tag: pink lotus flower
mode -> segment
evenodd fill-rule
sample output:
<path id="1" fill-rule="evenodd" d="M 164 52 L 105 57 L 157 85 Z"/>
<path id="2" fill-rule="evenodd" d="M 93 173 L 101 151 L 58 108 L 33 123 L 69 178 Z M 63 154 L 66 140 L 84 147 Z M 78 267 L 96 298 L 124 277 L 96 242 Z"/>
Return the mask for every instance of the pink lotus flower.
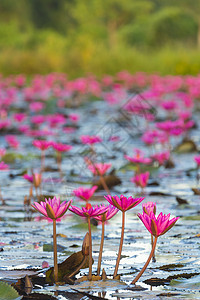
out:
<path id="1" fill-rule="evenodd" d="M 52 131 L 45 129 L 43 130 L 28 130 L 25 132 L 27 136 L 36 137 L 43 137 L 54 135 L 53 131 Z"/>
<path id="2" fill-rule="evenodd" d="M 70 121 L 75 122 L 77 122 L 79 120 L 80 116 L 78 114 L 72 113 L 70 114 L 68 115 L 70 116 L 68 116 L 70 120 Z"/>
<path id="3" fill-rule="evenodd" d="M 145 158 L 142 152 L 138 149 L 134 150 L 136 151 L 136 156 L 132 157 L 128 156 L 129 155 L 124 155 L 124 157 L 128 160 L 133 163 L 138 163 L 147 164 L 151 163 L 152 160 L 149 158 Z"/>
<path id="4" fill-rule="evenodd" d="M 146 202 L 148 203 L 143 203 L 142 206 L 143 210 L 146 214 L 150 215 L 151 211 L 152 212 L 155 214 L 156 214 L 156 203 L 154 202 Z"/>
<path id="5" fill-rule="evenodd" d="M 52 127 L 53 128 L 66 123 L 66 117 L 64 115 L 60 114 L 56 114 L 52 115 L 48 115 L 46 118 L 49 123 L 50 123 L 50 127 Z"/>
<path id="6" fill-rule="evenodd" d="M 83 188 L 81 187 L 73 191 L 74 195 L 79 198 L 85 201 L 91 200 L 90 199 L 93 195 L 96 190 L 97 190 L 98 186 L 94 186 L 91 188 Z"/>
<path id="7" fill-rule="evenodd" d="M 100 245 L 99 254 L 97 270 L 97 275 L 101 274 L 100 273 L 101 263 L 103 250 L 104 238 L 104 232 L 105 222 L 113 217 L 118 211 L 119 210 L 111 205 L 108 205 L 107 207 L 107 211 L 103 214 L 95 217 L 93 217 L 97 220 L 101 222 L 102 228 L 101 241 Z M 102 207 L 106 207 L 103 203 L 101 206 Z"/>
<path id="8" fill-rule="evenodd" d="M 152 258 L 153 258 L 155 250 L 158 237 L 164 234 L 174 226 L 179 217 L 169 220 L 171 214 L 165 215 L 164 216 L 162 212 L 158 215 L 157 219 L 155 215 L 151 210 L 150 214 L 148 214 L 143 211 L 143 216 L 142 214 L 138 214 L 139 219 L 140 218 L 147 229 L 151 234 L 152 238 L 152 248 L 149 256 L 145 264 L 139 273 L 131 283 L 131 284 L 135 284 L 143 274 Z M 153 239 L 153 235 L 154 237 L 154 242 Z"/>
<path id="9" fill-rule="evenodd" d="M 94 207 L 90 206 L 92 205 L 88 203 L 87 202 L 86 207 L 82 207 L 82 209 L 75 206 L 71 206 L 69 210 L 78 215 L 87 218 L 89 235 L 89 274 L 88 278 L 91 282 L 92 278 L 92 240 L 91 229 L 91 225 L 90 218 L 93 217 L 104 214 L 107 210 L 107 207 L 103 207 L 95 205 Z"/>
<path id="10" fill-rule="evenodd" d="M 55 220 L 59 221 L 61 217 L 65 214 L 72 202 L 72 200 L 71 200 L 67 202 L 65 201 L 61 203 L 59 198 L 54 197 L 53 199 L 49 198 L 48 201 L 46 198 L 44 203 L 42 200 L 40 203 L 36 202 L 33 203 L 35 204 L 31 206 L 42 214 L 49 220 Z"/>
<path id="11" fill-rule="evenodd" d="M 112 142 L 116 142 L 120 141 L 120 137 L 118 136 L 110 136 L 108 140 Z"/>
<path id="12" fill-rule="evenodd" d="M 52 142 L 52 144 L 51 144 L 54 149 L 59 152 L 66 152 L 72 149 L 72 146 L 71 145 L 67 145 L 65 144 Z"/>
<path id="13" fill-rule="evenodd" d="M 68 134 L 75 133 L 73 132 L 77 129 L 73 127 L 63 127 L 62 130 L 63 132 Z"/>
<path id="14" fill-rule="evenodd" d="M 150 130 L 152 131 L 146 131 L 143 135 L 141 139 L 148 145 L 150 145 L 158 143 L 164 144 L 165 143 L 168 141 L 168 137 L 166 133 L 162 131 L 154 130 Z"/>
<path id="15" fill-rule="evenodd" d="M 33 181 L 34 185 L 36 188 L 40 186 L 42 182 L 42 174 L 40 173 L 34 173 L 33 176 Z"/>
<path id="16" fill-rule="evenodd" d="M 90 206 L 92 205 L 88 203 L 86 206 L 81 208 L 74 206 L 70 205 L 72 206 L 68 209 L 72 212 L 80 216 L 89 218 L 104 214 L 107 210 L 107 207 L 105 207 L 94 205 L 94 207 Z"/>
<path id="17" fill-rule="evenodd" d="M 174 226 L 179 217 L 170 219 L 169 221 L 170 215 L 171 214 L 165 215 L 164 216 L 162 212 L 158 215 L 157 219 L 153 212 L 149 212 L 151 213 L 149 215 L 144 212 L 142 213 L 144 214 L 138 214 L 138 216 L 141 220 L 149 232 L 155 237 L 156 237 L 160 236 L 164 234 Z"/>
<path id="18" fill-rule="evenodd" d="M 6 153 L 6 149 L 2 148 L 0 148 L 0 157 L 2 158 Z"/>
<path id="19" fill-rule="evenodd" d="M 144 197 L 136 198 L 134 198 L 131 196 L 127 198 L 123 195 L 120 196 L 120 199 L 118 196 L 114 196 L 108 195 L 103 197 L 112 205 L 116 207 L 123 212 L 127 211 L 136 206 L 142 201 L 144 200 Z"/>
<path id="20" fill-rule="evenodd" d="M 170 132 L 175 127 L 176 123 L 173 123 L 176 121 L 167 120 L 167 121 L 156 123 L 156 127 L 160 129 L 161 130 L 165 131 L 166 132 Z"/>
<path id="21" fill-rule="evenodd" d="M 28 125 L 24 125 L 26 124 L 18 126 L 18 130 L 23 133 L 26 134 L 30 131 L 30 126 Z"/>
<path id="22" fill-rule="evenodd" d="M 42 269 L 47 268 L 49 268 L 49 263 L 47 261 L 43 261 L 42 264 Z"/>
<path id="23" fill-rule="evenodd" d="M 11 121 L 8 119 L 6 120 L 1 120 L 0 123 L 0 129 L 7 128 L 11 125 Z"/>
<path id="24" fill-rule="evenodd" d="M 199 156 L 195 156 L 194 159 L 197 164 L 198 167 L 200 167 L 200 154 Z"/>
<path id="25" fill-rule="evenodd" d="M 157 153 L 151 156 L 151 157 L 157 161 L 158 161 L 159 165 L 163 165 L 165 161 L 166 161 L 168 160 L 170 156 L 170 152 L 168 151 L 164 151 L 166 152 Z"/>
<path id="26" fill-rule="evenodd" d="M 23 178 L 30 182 L 31 183 L 33 183 L 33 175 L 30 175 L 27 174 L 23 175 Z"/>
<path id="27" fill-rule="evenodd" d="M 26 81 L 26 77 L 24 75 L 20 74 L 15 77 L 15 82 L 17 86 L 21 87 L 25 85 Z"/>
<path id="28" fill-rule="evenodd" d="M 99 221 L 104 222 L 112 218 L 119 210 L 111 205 L 106 206 L 103 204 L 101 205 L 99 206 L 102 207 L 106 207 L 107 209 L 108 210 L 104 213 L 105 214 L 99 215 L 93 218 Z"/>
<path id="29" fill-rule="evenodd" d="M 7 143 L 8 143 L 10 147 L 17 149 L 19 147 L 19 143 L 17 139 L 14 135 L 7 135 L 5 138 Z"/>
<path id="30" fill-rule="evenodd" d="M 189 111 L 180 111 L 178 115 L 179 115 L 179 117 L 185 121 L 186 120 L 190 119 L 192 115 L 193 114 Z"/>
<path id="31" fill-rule="evenodd" d="M 29 107 L 31 111 L 36 112 L 41 111 L 44 107 L 45 106 L 44 103 L 38 102 L 32 102 Z"/>
<path id="32" fill-rule="evenodd" d="M 49 221 L 53 221 L 53 239 L 54 259 L 54 280 L 56 284 L 58 280 L 58 274 L 57 255 L 57 251 L 56 232 L 56 221 L 60 221 L 60 218 L 62 218 L 71 204 L 73 202 L 71 201 L 65 202 L 67 201 L 65 201 L 61 203 L 59 198 L 54 197 L 53 199 L 48 198 L 50 199 L 49 200 L 45 199 L 45 202 L 39 202 L 41 203 L 36 202 L 31 206 L 45 216 Z"/>
<path id="33" fill-rule="evenodd" d="M 125 212 L 130 209 L 138 205 L 144 198 L 134 198 L 131 196 L 128 198 L 127 198 L 123 195 L 120 196 L 120 199 L 118 196 L 114 196 L 108 195 L 103 197 L 113 206 L 122 211 L 122 221 L 121 232 L 121 236 L 118 254 L 117 258 L 114 272 L 113 277 L 114 279 L 117 275 L 118 269 L 121 256 L 122 249 L 124 236 L 125 220 Z"/>
<path id="34" fill-rule="evenodd" d="M 13 116 L 15 121 L 19 122 L 19 123 L 23 122 L 26 118 L 27 117 L 26 114 L 22 113 L 15 113 L 17 114 L 13 114 L 15 115 Z"/>
<path id="35" fill-rule="evenodd" d="M 100 137 L 96 136 L 82 135 L 80 138 L 82 143 L 84 144 L 88 144 L 92 145 L 93 144 L 102 142 L 102 139 Z"/>
<path id="36" fill-rule="evenodd" d="M 161 105 L 164 109 L 168 111 L 173 110 L 177 107 L 177 102 L 176 104 L 175 100 L 170 100 L 172 101 L 167 100 L 169 101 L 165 101 L 161 103 Z"/>
<path id="37" fill-rule="evenodd" d="M 145 188 L 148 182 L 149 177 L 150 173 L 148 172 L 144 172 L 146 173 L 141 173 L 136 175 L 132 178 L 131 179 L 132 182 L 135 183 L 136 186 L 140 186 L 141 188 Z"/>
<path id="38" fill-rule="evenodd" d="M 96 163 L 94 164 L 90 164 L 88 165 L 88 169 L 95 175 L 101 175 L 101 176 L 105 174 L 107 171 L 108 170 L 109 170 L 112 164 L 110 163 Z"/>
<path id="39" fill-rule="evenodd" d="M 0 163 L 0 170 L 8 170 L 9 169 L 9 165 L 5 164 L 2 160 Z"/>
<path id="40" fill-rule="evenodd" d="M 43 151 L 49 148 L 52 144 L 52 142 L 44 140 L 34 140 L 32 143 L 34 146 Z"/>
<path id="41" fill-rule="evenodd" d="M 31 122 L 35 124 L 39 125 L 45 122 L 46 120 L 46 116 L 42 115 L 36 115 L 31 117 Z"/>

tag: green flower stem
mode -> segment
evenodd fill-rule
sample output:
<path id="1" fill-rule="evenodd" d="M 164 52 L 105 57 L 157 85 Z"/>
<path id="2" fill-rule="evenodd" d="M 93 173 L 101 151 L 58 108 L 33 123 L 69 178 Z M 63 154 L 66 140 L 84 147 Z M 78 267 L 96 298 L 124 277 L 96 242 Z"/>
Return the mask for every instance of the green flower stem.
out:
<path id="1" fill-rule="evenodd" d="M 54 280 L 56 284 L 58 281 L 58 271 L 57 256 L 57 248 L 56 233 L 56 219 L 53 219 L 53 241 L 54 257 Z"/>
<path id="2" fill-rule="evenodd" d="M 131 284 L 135 284 L 139 279 L 142 275 L 146 269 L 148 265 L 151 260 L 151 259 L 153 256 L 155 249 L 158 237 L 155 237 L 152 249 L 148 258 L 145 264 L 142 269 L 139 273 L 131 283 Z"/>
<path id="3" fill-rule="evenodd" d="M 89 238 L 89 271 L 88 278 L 91 282 L 92 278 L 92 239 L 91 230 L 91 226 L 90 217 L 88 217 L 87 220 L 88 220 L 88 224 Z"/>
<path id="4" fill-rule="evenodd" d="M 113 276 L 114 279 L 117 275 L 119 264 L 121 256 L 122 249 L 124 236 L 125 220 L 125 211 L 122 211 L 122 221 L 121 236 L 119 248 L 118 255 L 116 262 L 115 270 Z"/>
<path id="5" fill-rule="evenodd" d="M 102 221 L 102 227 L 101 242 L 100 247 L 98 260 L 97 275 L 100 275 L 100 270 L 101 266 L 102 256 L 104 241 L 104 237 L 105 225 L 105 221 Z"/>

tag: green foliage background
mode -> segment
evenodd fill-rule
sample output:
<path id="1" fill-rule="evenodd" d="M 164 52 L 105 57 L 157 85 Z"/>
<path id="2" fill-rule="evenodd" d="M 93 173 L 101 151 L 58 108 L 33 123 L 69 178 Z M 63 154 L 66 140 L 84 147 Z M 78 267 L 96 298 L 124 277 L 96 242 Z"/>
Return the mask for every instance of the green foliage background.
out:
<path id="1" fill-rule="evenodd" d="M 0 70 L 4 75 L 20 73 L 30 74 L 39 73 L 44 74 L 50 72 L 67 72 L 71 78 L 92 73 L 98 76 L 105 74 L 113 74 L 124 69 L 133 73 L 138 71 L 155 72 L 162 74 L 198 74 L 200 67 L 200 0 L 124 0 L 48 0 L 0 0 Z"/>

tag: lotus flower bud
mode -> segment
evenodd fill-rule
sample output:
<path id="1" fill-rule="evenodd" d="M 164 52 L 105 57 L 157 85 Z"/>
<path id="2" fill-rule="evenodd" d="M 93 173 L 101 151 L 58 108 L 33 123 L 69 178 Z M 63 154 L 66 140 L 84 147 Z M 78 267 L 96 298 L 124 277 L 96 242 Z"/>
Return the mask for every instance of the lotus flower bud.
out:
<path id="1" fill-rule="evenodd" d="M 46 211 L 49 218 L 53 220 L 53 219 L 57 219 L 56 218 L 54 211 L 51 206 L 47 203 L 46 206 Z"/>
<path id="2" fill-rule="evenodd" d="M 89 254 L 89 233 L 87 232 L 83 241 L 82 248 L 82 253 L 84 256 L 88 256 Z"/>
<path id="3" fill-rule="evenodd" d="M 40 186 L 42 181 L 42 177 L 40 173 L 36 173 L 34 174 L 33 175 L 33 181 L 34 185 L 36 188 Z"/>

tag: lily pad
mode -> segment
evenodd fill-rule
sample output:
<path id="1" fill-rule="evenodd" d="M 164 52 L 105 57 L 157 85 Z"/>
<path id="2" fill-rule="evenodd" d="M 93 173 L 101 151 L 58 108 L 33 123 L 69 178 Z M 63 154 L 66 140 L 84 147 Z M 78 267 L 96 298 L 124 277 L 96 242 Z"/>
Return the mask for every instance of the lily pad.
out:
<path id="1" fill-rule="evenodd" d="M 19 295 L 17 291 L 10 285 L 4 282 L 0 281 L 0 299 L 3 300 L 17 300 L 22 298 L 23 297 L 19 297 Z"/>

